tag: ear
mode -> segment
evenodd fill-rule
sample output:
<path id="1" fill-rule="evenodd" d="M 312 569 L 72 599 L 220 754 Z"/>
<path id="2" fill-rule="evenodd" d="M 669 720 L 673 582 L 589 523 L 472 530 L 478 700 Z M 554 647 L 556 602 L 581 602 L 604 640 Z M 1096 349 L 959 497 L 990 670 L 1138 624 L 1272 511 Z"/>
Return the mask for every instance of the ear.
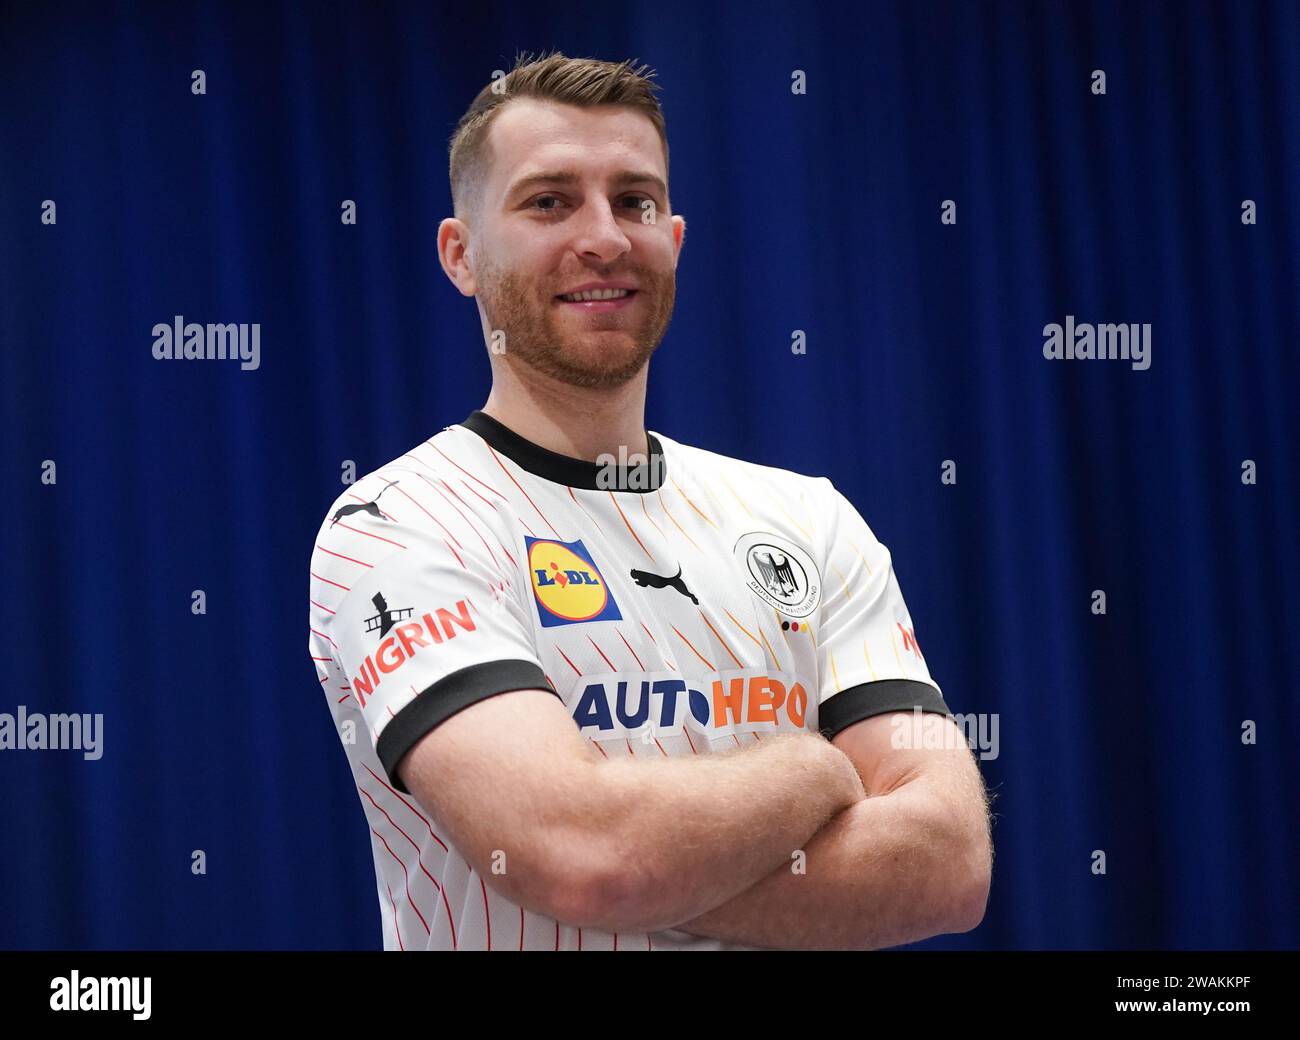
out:
<path id="1" fill-rule="evenodd" d="M 440 263 L 447 276 L 461 293 L 466 296 L 474 296 L 477 291 L 476 280 L 468 262 L 469 228 L 464 222 L 454 217 L 449 217 L 440 222 L 437 238 L 437 250 Z"/>

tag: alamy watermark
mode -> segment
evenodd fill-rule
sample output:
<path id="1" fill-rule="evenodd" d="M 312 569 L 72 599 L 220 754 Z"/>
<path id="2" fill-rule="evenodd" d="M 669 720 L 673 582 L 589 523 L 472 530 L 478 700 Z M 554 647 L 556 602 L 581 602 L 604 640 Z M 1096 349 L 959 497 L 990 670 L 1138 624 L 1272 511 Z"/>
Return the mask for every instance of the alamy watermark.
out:
<path id="1" fill-rule="evenodd" d="M 1147 370 L 1151 363 L 1151 324 L 1105 324 L 1075 323 L 1074 315 L 1066 315 L 1064 326 L 1052 322 L 1043 327 L 1043 357 L 1050 360 L 1131 360 L 1133 370 Z"/>
<path id="2" fill-rule="evenodd" d="M 187 323 L 182 315 L 175 315 L 172 323 L 157 323 L 152 328 L 153 337 L 152 354 L 156 360 L 239 360 L 241 370 L 256 370 L 260 364 L 260 323 Z"/>
<path id="3" fill-rule="evenodd" d="M 28 713 L 25 705 L 18 705 L 16 714 L 0 713 L 0 751 L 13 750 L 81 750 L 86 760 L 99 760 L 103 754 L 102 740 L 103 714 L 56 714 Z"/>
<path id="4" fill-rule="evenodd" d="M 952 749 L 964 743 L 983 760 L 997 759 L 999 752 L 999 715 L 995 713 L 978 713 L 945 715 L 923 711 L 915 707 L 910 714 L 900 712 L 891 717 L 891 746 L 896 748 Z"/>
<path id="5" fill-rule="evenodd" d="M 661 486 L 663 479 L 664 459 L 662 454 L 656 453 L 648 457 L 641 453 L 628 453 L 626 445 L 620 445 L 617 456 L 611 453 L 602 453 L 595 461 L 599 468 L 596 478 L 597 488 L 605 490 L 623 490 L 648 491 Z"/>
<path id="6" fill-rule="evenodd" d="M 66 976 L 58 976 L 51 980 L 50 1008 L 54 1011 L 106 1011 L 131 1012 L 133 1020 L 148 1020 L 151 1014 L 151 977 L 82 977 L 78 970 L 73 970 Z"/>

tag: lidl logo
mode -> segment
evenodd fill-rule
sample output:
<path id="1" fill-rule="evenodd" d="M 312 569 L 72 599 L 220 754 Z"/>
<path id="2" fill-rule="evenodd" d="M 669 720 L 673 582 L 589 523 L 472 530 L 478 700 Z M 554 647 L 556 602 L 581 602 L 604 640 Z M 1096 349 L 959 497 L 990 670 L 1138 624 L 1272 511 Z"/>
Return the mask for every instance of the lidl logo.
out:
<path id="1" fill-rule="evenodd" d="M 580 540 L 563 542 L 524 536 L 532 584 L 542 627 L 548 627 L 602 620 L 623 620 L 615 601 L 591 555 Z"/>

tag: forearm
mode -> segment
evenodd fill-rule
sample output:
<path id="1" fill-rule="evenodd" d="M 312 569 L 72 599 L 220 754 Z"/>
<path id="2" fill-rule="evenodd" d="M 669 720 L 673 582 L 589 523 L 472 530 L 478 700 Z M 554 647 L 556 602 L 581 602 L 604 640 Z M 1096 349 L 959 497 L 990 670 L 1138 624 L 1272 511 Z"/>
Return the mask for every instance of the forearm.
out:
<path id="1" fill-rule="evenodd" d="M 920 782 L 854 804 L 840 812 L 804 846 L 806 873 L 783 865 L 728 902 L 675 926 L 690 933 L 748 945 L 792 949 L 876 949 L 915 941 L 941 933 L 968 930 L 982 917 L 981 878 L 987 879 L 991 852 L 983 819 L 977 825 Z"/>
<path id="2" fill-rule="evenodd" d="M 849 758 L 818 735 L 800 734 L 771 737 L 752 747 L 690 758 L 613 759 L 596 767 L 602 813 L 621 868 L 616 904 L 605 909 L 605 927 L 653 931 L 696 916 L 735 897 L 789 860 L 791 850 L 808 841 L 836 812 L 864 796 L 860 779 Z"/>

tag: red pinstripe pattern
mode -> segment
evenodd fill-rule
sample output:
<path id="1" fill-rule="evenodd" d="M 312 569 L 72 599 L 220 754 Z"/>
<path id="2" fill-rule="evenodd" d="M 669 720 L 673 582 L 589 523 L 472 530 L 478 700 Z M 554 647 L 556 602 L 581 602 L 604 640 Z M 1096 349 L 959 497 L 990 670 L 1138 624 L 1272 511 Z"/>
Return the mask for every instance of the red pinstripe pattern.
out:
<path id="1" fill-rule="evenodd" d="M 678 667 L 668 659 L 663 651 L 658 645 L 649 629 L 648 629 L 642 621 L 641 626 L 656 647 L 656 649 L 660 649 L 661 656 L 663 656 L 666 664 L 669 668 L 676 671 Z"/>
<path id="2" fill-rule="evenodd" d="M 687 740 L 693 755 L 698 755 L 698 751 L 695 748 L 690 736 L 689 727 L 685 724 L 683 724 L 682 731 Z M 689 702 L 688 704 L 687 711 L 689 711 Z"/>
<path id="3" fill-rule="evenodd" d="M 466 481 L 462 480 L 461 482 L 466 489 L 474 494 L 482 501 L 491 507 L 495 512 L 497 509 L 497 504 L 485 498 L 476 490 L 469 485 Z"/>
<path id="4" fill-rule="evenodd" d="M 460 502 L 468 508 L 470 508 L 469 504 L 455 491 L 441 475 L 439 475 L 438 480 L 447 490 L 451 494 Z M 492 506 L 495 511 L 495 504 L 489 502 L 488 504 Z M 485 502 L 488 501 L 484 499 Z"/>
<path id="5" fill-rule="evenodd" d="M 517 567 L 518 565 L 514 558 L 498 538 L 497 540 L 499 545 L 513 566 Z"/>
<path id="6" fill-rule="evenodd" d="M 650 516 L 646 502 L 648 495 L 643 494 L 639 496 L 643 507 L 643 511 L 646 517 L 657 530 L 661 537 L 663 537 L 663 532 L 656 521 Z"/>
<path id="7" fill-rule="evenodd" d="M 727 643 L 717 631 L 703 610 L 699 610 L 700 615 L 716 639 L 722 646 L 735 663 L 737 667 L 744 667 L 742 663 L 736 656 Z"/>
<path id="8" fill-rule="evenodd" d="M 436 469 L 425 461 L 410 453 L 404 453 L 401 458 L 411 459 L 414 462 L 428 469 L 432 472 L 437 473 Z"/>
<path id="9" fill-rule="evenodd" d="M 479 538 L 491 557 L 494 566 L 500 571 L 500 564 L 487 542 L 475 524 L 450 500 L 442 490 L 426 480 L 430 487 L 440 494 L 474 532 Z M 508 576 L 506 576 L 506 583 L 510 584 Z M 421 475 L 417 474 L 422 479 L 426 479 Z"/>
<path id="10" fill-rule="evenodd" d="M 449 462 L 467 476 L 504 500 L 506 496 L 496 489 L 462 467 L 443 452 L 430 440 L 425 442 Z"/>
<path id="11" fill-rule="evenodd" d="M 573 669 L 578 676 L 582 676 L 582 673 L 572 661 L 557 644 L 554 648 L 565 660 Z"/>
<path id="12" fill-rule="evenodd" d="M 762 497 L 777 509 L 795 527 L 811 542 L 811 533 L 801 525 L 784 507 L 783 503 L 771 493 L 770 487 L 765 483 L 758 484 Z M 747 483 L 753 486 L 754 481 L 747 479 Z M 752 497 L 759 498 L 759 494 Z"/>
<path id="13" fill-rule="evenodd" d="M 363 767 L 379 783 L 412 811 L 426 826 L 430 835 L 442 848 L 444 852 L 449 851 L 447 846 L 438 835 L 434 832 L 428 819 L 399 792 L 390 786 L 383 777 L 375 773 L 367 764 L 362 763 Z"/>
<path id="14" fill-rule="evenodd" d="M 438 526 L 451 541 L 455 543 L 456 549 L 444 540 L 462 567 L 467 569 L 456 548 L 464 548 L 460 543 L 442 523 L 442 522 L 404 489 L 398 488 L 398 490 Z"/>
<path id="15" fill-rule="evenodd" d="M 658 501 L 666 516 L 678 530 L 697 551 L 702 551 L 699 546 L 679 524 L 668 509 L 660 491 L 656 490 L 655 494 Z"/>
<path id="16" fill-rule="evenodd" d="M 379 471 L 346 496 L 346 501 L 375 502 L 374 488 L 392 489 L 382 499 L 388 507 L 398 498 L 413 505 L 427 520 L 419 522 L 413 514 L 406 514 L 422 532 L 432 536 L 431 547 L 443 540 L 447 557 L 456 559 L 463 571 L 475 573 L 497 601 L 516 606 L 528 582 L 512 597 L 515 581 L 526 575 L 530 563 L 523 549 L 523 534 L 536 538 L 595 537 L 600 545 L 593 547 L 609 557 L 602 565 L 626 572 L 626 564 L 657 569 L 674 568 L 673 555 L 695 567 L 692 585 L 701 582 L 707 595 L 694 607 L 704 628 L 695 627 L 690 601 L 680 602 L 673 596 L 630 593 L 624 621 L 611 627 L 629 655 L 618 663 L 594 637 L 596 626 L 538 631 L 536 648 L 549 686 L 560 691 L 548 673 L 558 655 L 576 678 L 562 681 L 566 689 L 577 686 L 587 670 L 620 674 L 632 668 L 630 679 L 662 667 L 687 679 L 685 715 L 681 732 L 693 757 L 716 748 L 718 739 L 730 734 L 738 747 L 761 741 L 761 733 L 751 733 L 743 743 L 737 733 L 704 731 L 712 746 L 706 744 L 703 753 L 694 744 L 689 689 L 698 687 L 705 671 L 716 675 L 718 668 L 744 668 L 748 659 L 768 662 L 775 671 L 784 671 L 783 659 L 789 663 L 791 653 L 807 654 L 809 645 L 784 632 L 768 641 L 762 604 L 753 604 L 754 625 L 748 607 L 738 598 L 746 592 L 721 589 L 721 569 L 730 554 L 729 526 L 747 516 L 755 523 L 744 530 L 766 529 L 759 522 L 777 524 L 771 530 L 790 530 L 787 523 L 802 531 L 824 519 L 811 512 L 822 505 L 821 494 L 805 493 L 797 482 L 788 487 L 755 469 L 719 467 L 704 461 L 679 467 L 676 477 L 669 477 L 662 488 L 638 496 L 643 513 L 641 521 L 631 521 L 636 504 L 621 493 L 608 492 L 608 501 L 588 491 L 579 499 L 576 488 L 538 480 L 486 441 L 471 443 L 463 436 L 471 431 L 448 427 L 446 434 L 417 445 L 384 471 Z M 413 942 L 413 949 L 432 944 L 432 926 L 439 924 L 438 913 L 446 913 L 453 949 L 458 948 L 460 927 L 470 927 L 466 947 L 477 946 L 478 936 L 472 931 L 474 910 L 470 890 L 464 890 L 462 869 L 470 869 L 469 884 L 477 874 L 484 913 L 484 940 L 487 950 L 513 948 L 515 944 L 500 927 L 518 911 L 519 951 L 530 948 L 527 936 L 528 914 L 524 907 L 502 899 L 495 936 L 491 920 L 491 901 L 500 894 L 487 891 L 485 876 L 479 875 L 432 827 L 432 814 L 424 813 L 414 798 L 398 792 L 365 746 L 350 749 L 357 780 L 373 837 L 385 848 L 386 857 L 376 857 L 380 868 L 380 901 L 386 891 L 390 904 L 396 942 L 404 950 L 406 937 L 400 933 L 400 911 L 392 891 L 390 858 L 395 859 L 404 876 L 404 895 L 431 942 Z M 311 569 L 309 636 L 311 655 L 321 650 L 334 656 L 314 656 L 322 685 L 348 683 L 347 674 L 335 674 L 343 657 L 364 652 L 356 634 L 338 624 L 344 606 L 332 607 L 313 597 L 324 594 L 315 583 L 331 586 L 347 595 L 370 587 L 386 566 L 402 572 L 410 557 L 385 563 L 394 552 L 403 552 L 416 543 L 382 535 L 382 526 L 371 523 L 372 531 L 355 526 L 367 518 L 353 516 L 349 522 L 328 519 L 317 540 L 313 562 L 337 574 L 333 580 Z M 346 712 L 359 711 L 358 693 L 340 684 L 332 713 L 337 720 L 358 718 Z M 467 573 L 451 584 L 478 614 L 477 602 L 483 598 L 478 581 Z M 406 692 L 385 686 L 386 693 L 375 701 L 393 718 L 408 701 Z M 435 891 L 434 910 L 426 915 L 414 896 L 422 874 Z M 458 857 L 455 861 L 432 854 L 433 865 L 423 863 L 423 851 L 434 848 L 409 833 L 422 825 L 444 855 Z M 605 932 L 599 930 L 595 947 L 586 946 L 584 928 L 572 927 L 577 950 L 603 948 Z M 611 932 L 614 953 L 639 948 L 633 932 L 625 942 L 619 932 Z M 680 669 L 666 653 L 679 641 L 690 654 Z M 390 836 L 399 836 L 415 854 L 416 871 L 405 858 L 407 848 L 397 854 Z M 370 722 L 381 719 L 377 710 L 360 716 L 374 744 L 378 730 Z M 376 570 L 376 575 L 354 588 L 336 580 L 346 574 L 350 580 L 364 580 L 361 570 Z M 583 733 L 604 760 L 612 759 L 615 753 L 603 747 L 603 741 Z M 656 733 L 651 736 L 662 757 L 682 754 L 678 742 L 670 754 Z M 573 948 L 561 936 L 562 922 L 554 921 L 556 950 Z M 638 755 L 628 732 L 624 733 L 625 752 L 631 757 Z M 704 556 L 706 574 L 699 574 L 701 560 L 689 555 L 688 548 Z M 640 685 L 629 680 L 627 695 L 633 701 Z M 648 625 L 652 620 L 665 638 L 661 645 Z M 799 637 L 807 626 L 814 651 L 817 643 L 811 625 L 800 625 Z M 418 453 L 430 449 L 439 459 L 432 464 Z M 485 478 L 502 479 L 491 468 L 494 463 L 506 482 L 497 486 Z M 658 518 L 648 508 L 652 495 L 662 513 Z M 644 933 L 648 951 L 655 951 L 652 933 Z M 394 521 L 390 513 L 374 507 L 368 511 Z M 629 630 L 637 640 L 646 639 L 639 649 L 626 634 Z M 528 512 L 534 513 L 536 530 L 525 521 Z M 774 649 L 777 642 L 790 648 L 779 656 Z M 444 887 L 441 882 L 454 875 L 458 883 Z M 344 563 L 361 568 L 355 575 L 343 567 Z M 375 560 L 367 561 L 356 553 L 373 553 Z M 484 551 L 481 556 L 472 544 L 476 537 Z M 734 485 L 744 485 L 747 493 L 743 499 Z M 459 897 L 454 917 L 450 895 Z M 337 643 L 331 635 L 336 627 L 341 632 Z M 412 817 L 401 820 L 403 809 L 411 811 Z M 580 646 L 583 635 L 587 638 L 589 650 Z M 606 518 L 611 525 L 608 536 L 603 529 Z M 662 552 L 667 562 L 660 566 L 657 557 Z M 530 636 L 534 628 L 525 622 L 524 629 Z M 568 496 L 572 505 L 563 507 L 563 496 Z M 717 571 L 710 571 L 706 561 L 713 561 Z M 538 915 L 541 929 L 548 917 Z M 634 626 L 642 627 L 642 636 L 636 636 Z M 655 654 L 661 657 L 662 665 L 654 664 Z M 709 688 L 704 688 L 704 697 L 712 698 Z M 421 899 L 428 905 L 427 893 L 421 892 Z M 618 740 L 617 733 L 610 733 L 607 739 Z M 370 498 L 359 497 L 363 487 Z M 400 486 L 390 482 L 400 475 Z M 773 613 L 779 626 L 781 615 Z M 714 596 L 716 583 L 721 596 Z M 359 543 L 354 535 L 368 540 Z M 575 652 L 570 655 L 562 643 Z M 418 695 L 412 684 L 410 694 Z"/>
<path id="17" fill-rule="evenodd" d="M 502 471 L 518 489 L 537 514 L 551 529 L 556 538 L 560 538 L 558 531 L 541 511 L 537 505 L 504 465 L 496 451 L 489 444 L 488 449 Z"/>
<path id="18" fill-rule="evenodd" d="M 713 664 L 703 657 L 690 641 L 674 626 L 670 625 L 674 632 L 689 647 L 711 672 L 716 670 Z"/>
<path id="19" fill-rule="evenodd" d="M 624 523 L 630 533 L 647 557 L 653 562 L 655 558 L 646 547 L 639 537 L 619 505 L 617 500 L 612 492 L 607 492 Z"/>
<path id="20" fill-rule="evenodd" d="M 374 798 L 369 791 L 361 787 L 361 792 L 379 812 L 383 815 L 390 825 L 408 841 L 417 854 L 417 864 L 442 898 L 447 913 L 452 934 L 453 950 L 457 945 L 454 920 L 451 915 L 451 910 L 445 894 L 437 881 L 424 865 L 420 853 L 420 847 L 411 837 Z"/>
<path id="21" fill-rule="evenodd" d="M 390 544 L 405 550 L 407 546 L 392 539 L 369 532 L 352 526 L 340 520 L 335 526 L 340 527 L 357 534 Z"/>
<path id="22" fill-rule="evenodd" d="M 708 499 L 716 514 L 721 516 L 726 512 L 718 501 L 714 496 L 707 482 L 700 484 L 700 490 Z"/>
<path id="23" fill-rule="evenodd" d="M 728 481 L 723 476 L 722 482 L 731 492 L 733 496 L 751 518 L 754 518 L 754 515 L 750 509 L 747 502 L 741 498 Z"/>
<path id="24" fill-rule="evenodd" d="M 393 912 L 394 924 L 399 944 L 399 949 L 404 952 L 404 945 L 401 938 L 400 931 L 400 927 L 398 923 L 396 904 L 391 892 L 391 886 L 385 882 Z"/>
<path id="25" fill-rule="evenodd" d="M 728 610 L 724 607 L 724 612 L 733 623 L 753 642 L 762 650 L 764 645 Z"/>
<path id="26" fill-rule="evenodd" d="M 373 564 L 368 563 L 325 548 L 318 543 L 315 548 L 329 555 L 369 568 L 373 568 Z"/>
<path id="27" fill-rule="evenodd" d="M 669 480 L 678 493 L 696 513 L 717 530 L 718 526 L 712 519 L 700 510 L 675 481 L 670 476 Z"/>
<path id="28" fill-rule="evenodd" d="M 349 587 L 322 577 L 309 570 L 311 577 L 315 579 L 337 587 L 346 591 L 351 591 Z"/>
<path id="29" fill-rule="evenodd" d="M 430 934 L 429 926 L 418 906 L 414 901 L 410 891 L 409 876 L 405 862 L 396 855 L 383 837 L 379 832 L 371 828 L 374 835 L 379 839 L 386 849 L 401 866 L 406 880 L 406 891 L 408 902 L 416 913 L 426 930 L 426 934 Z"/>
<path id="30" fill-rule="evenodd" d="M 568 491 L 569 496 L 596 530 L 603 535 L 603 532 L 596 521 L 581 504 L 574 495 L 573 489 L 569 486 Z"/>
<path id="31" fill-rule="evenodd" d="M 597 651 L 610 669 L 611 671 L 615 672 L 620 671 L 605 654 L 591 636 L 588 636 L 589 641 Z"/>
<path id="32" fill-rule="evenodd" d="M 636 661 L 639 670 L 644 671 L 644 666 L 639 657 L 623 635 L 621 631 L 618 631 L 618 635 L 623 641 L 625 645 Z"/>

